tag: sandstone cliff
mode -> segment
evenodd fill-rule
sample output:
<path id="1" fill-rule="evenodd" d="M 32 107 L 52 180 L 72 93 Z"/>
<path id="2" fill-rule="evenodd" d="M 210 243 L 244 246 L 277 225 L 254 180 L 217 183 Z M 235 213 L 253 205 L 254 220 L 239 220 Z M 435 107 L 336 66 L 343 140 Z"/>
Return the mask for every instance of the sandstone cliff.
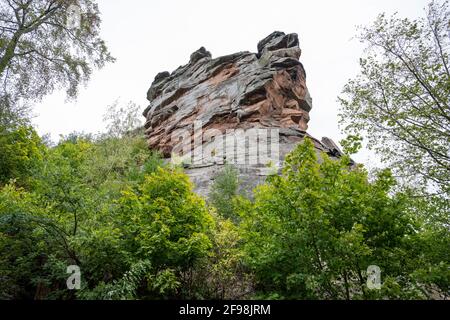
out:
<path id="1" fill-rule="evenodd" d="M 191 54 L 189 63 L 170 73 L 166 71 L 157 74 L 147 94 L 150 104 L 143 113 L 146 118 L 145 126 L 149 147 L 160 151 L 166 159 L 175 155 L 183 157 L 186 169 L 196 186 L 196 190 L 202 194 L 207 194 L 211 181 L 225 163 L 234 163 L 238 168 L 245 188 L 249 189 L 264 180 L 267 175 L 273 172 L 273 167 L 278 168 L 289 151 L 306 136 L 312 101 L 306 83 L 306 72 L 300 60 L 301 51 L 297 34 L 286 34 L 282 32 L 274 32 L 258 43 L 256 53 L 244 51 L 212 59 L 211 53 L 203 47 Z M 337 146 L 329 138 L 324 138 L 320 141 L 311 137 L 317 149 L 337 158 L 341 154 Z"/>

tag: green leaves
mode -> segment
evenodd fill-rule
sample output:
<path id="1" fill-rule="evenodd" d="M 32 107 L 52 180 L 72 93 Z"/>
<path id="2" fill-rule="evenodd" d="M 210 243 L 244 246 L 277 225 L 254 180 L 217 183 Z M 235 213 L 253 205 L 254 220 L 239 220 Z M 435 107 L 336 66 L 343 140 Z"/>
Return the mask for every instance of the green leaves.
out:
<path id="1" fill-rule="evenodd" d="M 147 176 L 142 184 L 135 190 L 130 189 L 124 192 L 119 201 L 119 209 L 120 215 L 123 219 L 121 224 L 124 234 L 135 234 L 129 245 L 136 250 L 136 257 L 152 259 L 155 265 L 171 265 L 183 268 L 191 266 L 199 258 L 205 255 L 211 244 L 206 234 L 213 223 L 207 211 L 203 200 L 193 194 L 190 183 L 187 177 L 176 169 L 165 169 L 159 168 L 156 172 Z"/>
<path id="2" fill-rule="evenodd" d="M 448 1 L 431 1 L 426 11 L 426 17 L 417 20 L 401 19 L 394 15 L 390 19 L 381 14 L 371 26 L 362 28 L 358 39 L 367 46 L 365 55 L 360 61 L 360 74 L 345 85 L 339 101 L 341 105 L 340 120 L 343 130 L 349 137 L 362 136 L 370 148 L 375 150 L 388 164 L 406 186 L 420 186 L 422 193 L 438 191 L 448 199 L 450 184 L 450 143 L 450 105 L 449 101 L 450 67 L 450 41 L 448 35 L 450 14 Z"/>
<path id="3" fill-rule="evenodd" d="M 0 126 L 0 185 L 5 184 L 14 178 L 18 184 L 24 186 L 30 183 L 30 177 L 33 173 L 33 170 L 37 168 L 40 164 L 44 155 L 45 149 L 38 135 L 32 127 L 24 125 L 17 125 L 13 126 Z"/>
<path id="4" fill-rule="evenodd" d="M 359 167 L 353 168 L 348 167 L 348 159 L 330 160 L 325 154 L 321 154 L 321 162 L 317 159 L 312 142 L 307 139 L 286 158 L 283 175 L 256 190 L 253 206 L 246 208 L 241 226 L 244 239 L 245 261 L 254 273 L 259 296 L 270 297 L 275 294 L 286 298 L 305 299 L 342 299 L 411 297 L 408 287 L 415 282 L 408 274 L 422 263 L 431 264 L 430 259 L 417 264 L 412 255 L 408 257 L 410 265 L 403 264 L 411 237 L 415 237 L 412 226 L 416 224 L 409 212 L 409 199 L 402 194 L 391 195 L 395 182 L 389 170 L 382 171 L 372 183 L 368 181 L 367 173 Z M 382 269 L 383 277 L 391 277 L 399 287 L 405 288 L 405 292 L 387 289 L 377 296 L 366 287 L 365 271 L 369 265 L 377 265 Z"/>
<path id="5" fill-rule="evenodd" d="M 15 178 L 15 184 L 22 185 L 27 181 L 26 190 L 8 184 L 0 189 L 0 268 L 8 286 L 0 294 L 4 298 L 25 297 L 32 298 L 35 291 L 41 292 L 37 298 L 73 298 L 73 293 L 67 290 L 64 282 L 67 277 L 64 266 L 76 264 L 81 268 L 83 276 L 82 291 L 77 294 L 79 298 L 131 299 L 139 297 L 165 297 L 183 295 L 179 290 L 180 284 L 185 282 L 182 274 L 195 267 L 201 260 L 206 258 L 211 247 L 210 237 L 213 222 L 203 200 L 194 194 L 188 178 L 179 169 L 161 168 L 162 162 L 156 155 L 148 152 L 144 139 L 128 133 L 121 137 L 101 137 L 95 140 L 87 136 L 69 135 L 55 147 L 48 149 L 40 145 L 40 140 L 31 128 L 20 127 L 11 131 L 4 131 L 0 147 L 4 150 L 4 181 Z"/>
<path id="6" fill-rule="evenodd" d="M 215 178 L 210 191 L 209 196 L 209 200 L 212 206 L 216 209 L 220 216 L 226 219 L 231 219 L 236 222 L 238 220 L 233 203 L 233 198 L 238 195 L 239 182 L 237 169 L 231 165 L 227 164 L 224 168 Z"/>
<path id="7" fill-rule="evenodd" d="M 305 139 L 286 159 L 281 176 L 274 175 L 255 190 L 253 200 L 238 194 L 237 172 L 229 167 L 216 181 L 213 200 L 207 207 L 204 199 L 193 193 L 191 182 L 181 169 L 168 166 L 155 154 L 149 152 L 145 141 L 132 133 L 94 138 L 75 134 L 65 137 L 56 147 L 46 148 L 31 128 L 18 126 L 4 131 L 0 139 L 4 153 L 3 181 L 11 181 L 0 187 L 0 272 L 2 279 L 0 298 L 7 299 L 236 299 L 247 298 L 294 299 L 424 299 L 445 298 L 450 285 L 448 220 L 449 204 L 441 197 L 421 197 L 413 190 L 395 191 L 397 181 L 389 169 L 381 170 L 371 181 L 362 166 L 351 166 L 348 155 L 336 161 L 318 153 L 311 140 Z M 82 275 L 82 289 L 76 292 L 66 290 L 67 265 L 79 265 Z M 376 265 L 381 269 L 382 286 L 380 290 L 369 290 L 366 285 L 368 265 Z M 348 150 L 358 148 L 359 135 L 348 138 Z"/>
<path id="8" fill-rule="evenodd" d="M 356 154 L 362 147 L 362 137 L 358 135 L 348 135 L 345 139 L 340 141 L 340 145 L 343 147 L 344 153 L 348 154 L 349 155 Z"/>
<path id="9" fill-rule="evenodd" d="M 103 67 L 106 63 L 114 61 L 100 35 L 100 14 L 96 2 L 91 0 L 59 1 L 48 3 L 36 0 L 31 0 L 25 5 L 13 2 L 9 5 L 1 5 L 0 12 L 2 23 L 0 30 L 2 35 L 0 49 L 0 79 L 4 85 L 0 97 L 0 101 L 13 105 L 23 99 L 27 101 L 35 101 L 59 88 L 65 88 L 70 99 L 76 97 L 80 86 L 89 80 L 93 69 Z M 77 19 L 76 24 L 80 26 L 74 29 L 67 26 L 67 20 Z M 70 6 L 76 7 L 80 14 L 79 16 L 71 10 Z"/>

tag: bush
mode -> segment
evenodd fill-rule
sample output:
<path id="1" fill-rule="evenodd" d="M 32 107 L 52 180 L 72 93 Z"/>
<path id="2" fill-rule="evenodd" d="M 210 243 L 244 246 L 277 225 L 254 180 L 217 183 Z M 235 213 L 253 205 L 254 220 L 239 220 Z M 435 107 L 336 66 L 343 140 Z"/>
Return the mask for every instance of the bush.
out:
<path id="1" fill-rule="evenodd" d="M 244 218 L 242 228 L 245 241 L 246 263 L 254 272 L 257 290 L 260 297 L 270 297 L 275 295 L 282 298 L 315 299 L 424 298 L 423 288 L 411 274 L 418 270 L 430 267 L 438 260 L 448 267 L 448 257 L 431 261 L 424 254 L 422 259 L 416 260 L 413 241 L 424 244 L 420 239 L 421 224 L 411 211 L 410 198 L 405 194 L 391 192 L 395 182 L 388 170 L 382 171 L 373 182 L 369 182 L 366 171 L 360 167 L 349 169 L 349 157 L 344 157 L 339 161 L 333 161 L 323 154 L 323 161 L 318 162 L 312 141 L 306 140 L 287 157 L 282 177 L 275 177 L 267 184 L 257 188 L 254 202 L 247 205 L 241 214 Z M 380 266 L 383 282 L 382 290 L 369 290 L 366 284 L 367 276 L 365 272 L 370 265 Z M 433 287 L 444 288 L 443 284 L 430 278 L 421 277 L 421 281 L 433 282 Z"/>
<path id="2" fill-rule="evenodd" d="M 226 219 L 231 219 L 236 222 L 239 219 L 235 212 L 233 204 L 233 198 L 238 195 L 239 184 L 238 173 L 237 169 L 233 166 L 228 163 L 221 172 L 216 176 L 212 185 L 211 190 L 209 196 L 209 201 L 211 204 L 217 211 L 220 216 Z"/>
<path id="3" fill-rule="evenodd" d="M 25 125 L 17 125 L 13 126 L 0 126 L 0 185 L 4 185 L 15 178 L 17 184 L 21 186 L 28 186 L 30 183 L 30 178 L 33 174 L 33 170 L 39 166 L 45 152 L 45 148 L 36 132 L 32 127 Z"/>

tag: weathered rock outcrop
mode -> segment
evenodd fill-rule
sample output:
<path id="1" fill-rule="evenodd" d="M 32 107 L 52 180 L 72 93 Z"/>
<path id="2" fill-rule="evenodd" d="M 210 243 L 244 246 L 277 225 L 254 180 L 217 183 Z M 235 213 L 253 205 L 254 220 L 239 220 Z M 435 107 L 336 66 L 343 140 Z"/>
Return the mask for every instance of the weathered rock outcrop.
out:
<path id="1" fill-rule="evenodd" d="M 256 53 L 246 51 L 212 59 L 211 53 L 203 47 L 191 54 L 189 63 L 170 73 L 166 71 L 157 74 L 147 94 L 150 104 L 143 113 L 146 118 L 145 126 L 149 147 L 158 150 L 167 158 L 187 145 L 191 147 L 189 157 L 194 156 L 186 165 L 186 170 L 196 184 L 198 192 L 206 194 L 210 181 L 226 162 L 235 163 L 239 169 L 244 183 L 253 186 L 262 181 L 267 174 L 267 162 L 255 161 L 248 161 L 256 147 L 252 142 L 262 141 L 270 146 L 271 163 L 275 152 L 280 162 L 284 159 L 284 155 L 290 151 L 306 136 L 312 101 L 306 85 L 306 72 L 300 60 L 301 51 L 297 34 L 285 34 L 281 32 L 274 32 L 258 43 Z M 311 137 L 315 143 L 317 150 L 326 152 L 333 156 L 340 156 L 340 151 L 330 139 L 325 139 L 321 142 Z M 197 152 L 194 148 L 199 146 L 208 152 L 201 152 L 199 157 L 194 157 Z M 259 137 L 252 140 L 251 135 L 242 133 L 251 131 Z M 233 152 L 229 153 L 231 139 Z M 240 155 L 247 161 L 238 160 Z M 219 134 L 223 135 L 220 140 L 216 138 Z"/>

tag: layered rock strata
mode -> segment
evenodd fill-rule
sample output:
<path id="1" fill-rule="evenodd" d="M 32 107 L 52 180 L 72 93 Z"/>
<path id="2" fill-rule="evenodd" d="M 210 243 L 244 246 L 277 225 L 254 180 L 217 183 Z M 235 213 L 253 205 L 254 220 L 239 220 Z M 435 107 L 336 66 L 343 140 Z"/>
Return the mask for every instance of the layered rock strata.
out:
<path id="1" fill-rule="evenodd" d="M 286 154 L 307 136 L 313 140 L 318 151 L 327 153 L 334 157 L 339 157 L 341 152 L 334 142 L 327 138 L 320 141 L 307 134 L 309 116 L 312 106 L 312 100 L 306 85 L 306 72 L 300 60 L 301 51 L 297 34 L 286 34 L 282 32 L 274 32 L 258 43 L 256 53 L 246 51 L 215 58 L 203 47 L 191 54 L 189 63 L 170 73 L 166 71 L 157 74 L 147 94 L 150 103 L 143 113 L 146 118 L 145 131 L 150 148 L 160 151 L 165 158 L 182 159 L 186 169 L 200 194 L 207 195 L 211 182 L 226 162 L 233 164 L 238 168 L 243 187 L 248 190 L 265 180 L 266 176 L 279 168 Z"/>

